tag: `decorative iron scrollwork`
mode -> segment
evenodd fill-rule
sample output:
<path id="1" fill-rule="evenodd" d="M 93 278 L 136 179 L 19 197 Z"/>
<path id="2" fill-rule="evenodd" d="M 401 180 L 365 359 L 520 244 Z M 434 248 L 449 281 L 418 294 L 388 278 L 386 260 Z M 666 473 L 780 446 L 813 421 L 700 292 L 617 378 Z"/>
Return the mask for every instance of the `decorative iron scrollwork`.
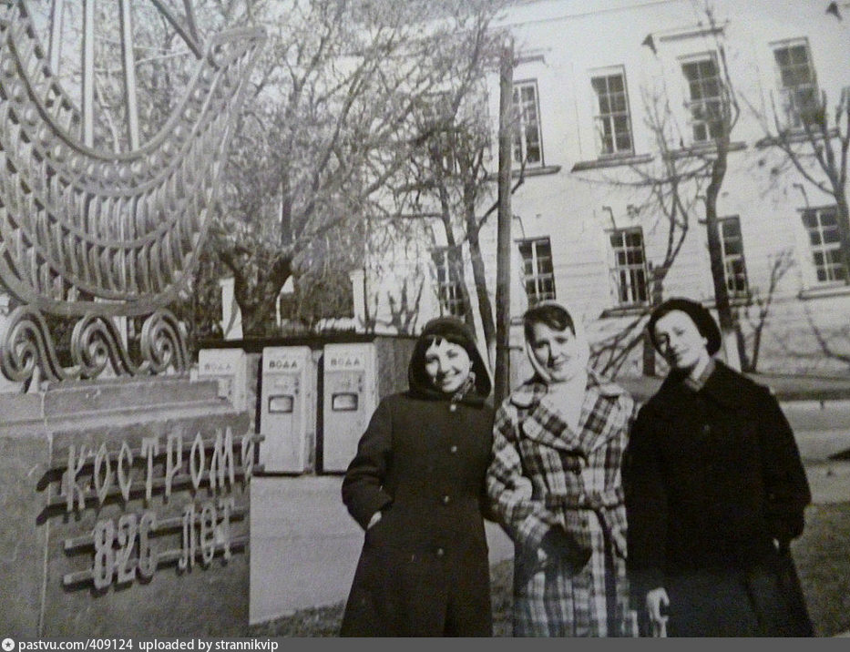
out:
<path id="1" fill-rule="evenodd" d="M 18 309 L 4 339 L 3 373 L 13 380 L 29 378 L 37 365 L 51 379 L 98 376 L 108 365 L 118 374 L 148 373 L 186 364 L 185 340 L 178 322 L 165 308 L 186 287 L 205 237 L 224 160 L 245 85 L 266 36 L 260 28 L 235 29 L 212 36 L 199 56 L 196 70 L 184 96 L 157 134 L 148 142 L 128 152 L 114 153 L 83 144 L 83 116 L 52 71 L 25 2 L 19 1 L 0 10 L 0 210 L 0 282 L 24 309 Z M 74 367 L 62 371 L 42 314 L 82 317 L 73 334 Z M 149 315 L 142 337 L 143 362 L 133 365 L 111 317 L 138 317 Z"/>
<path id="2" fill-rule="evenodd" d="M 141 339 L 141 352 L 147 369 L 155 373 L 159 373 L 171 366 L 178 370 L 185 370 L 188 365 L 188 356 L 185 333 L 183 326 L 170 311 L 162 309 L 147 318 L 142 328 Z"/>
<path id="3" fill-rule="evenodd" d="M 44 315 L 30 306 L 20 306 L 10 314 L 0 335 L 0 367 L 7 378 L 16 382 L 25 382 L 31 379 L 37 367 L 43 379 L 53 381 L 98 378 L 109 370 L 116 375 L 136 375 L 162 373 L 171 368 L 178 373 L 186 372 L 189 364 L 185 330 L 171 311 L 162 308 L 146 318 L 142 326 L 139 346 L 142 360 L 137 364 L 132 360 L 119 329 L 111 319 L 102 315 L 88 314 L 75 323 L 71 337 L 70 352 L 73 366 L 62 367 L 51 333 Z"/>
<path id="4" fill-rule="evenodd" d="M 43 315 L 38 311 L 27 306 L 21 306 L 14 310 L 5 321 L 3 333 L 0 337 L 0 367 L 7 378 L 16 382 L 25 382 L 32 378 L 36 368 L 40 369 L 44 377 L 51 380 L 65 380 L 79 376 L 74 370 L 64 370 L 59 362 L 49 328 Z"/>

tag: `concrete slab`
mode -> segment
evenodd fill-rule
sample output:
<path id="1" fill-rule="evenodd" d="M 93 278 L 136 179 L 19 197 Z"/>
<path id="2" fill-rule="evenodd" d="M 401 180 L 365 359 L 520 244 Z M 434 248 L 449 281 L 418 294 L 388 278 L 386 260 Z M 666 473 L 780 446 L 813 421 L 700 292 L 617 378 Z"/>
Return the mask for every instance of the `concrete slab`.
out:
<path id="1" fill-rule="evenodd" d="M 783 411 L 794 431 L 800 453 L 804 460 L 808 462 L 825 461 L 836 455 L 850 450 L 850 400 L 807 400 L 780 403 Z"/>
<path id="2" fill-rule="evenodd" d="M 269 476 L 252 478 L 251 515 L 251 557 L 249 618 L 251 624 L 262 622 L 308 607 L 335 603 L 344 599 L 351 582 L 359 553 L 362 536 L 359 526 L 351 519 L 340 499 L 340 477 L 285 477 Z"/>
<path id="3" fill-rule="evenodd" d="M 850 400 L 807 400 L 799 401 L 780 402 L 783 412 L 793 428 L 810 431 L 841 430 L 850 433 Z"/>
<path id="4" fill-rule="evenodd" d="M 850 502 L 850 462 L 844 461 L 839 462 L 823 461 L 823 462 L 806 463 L 806 471 L 813 497 L 813 504 L 829 504 Z"/>

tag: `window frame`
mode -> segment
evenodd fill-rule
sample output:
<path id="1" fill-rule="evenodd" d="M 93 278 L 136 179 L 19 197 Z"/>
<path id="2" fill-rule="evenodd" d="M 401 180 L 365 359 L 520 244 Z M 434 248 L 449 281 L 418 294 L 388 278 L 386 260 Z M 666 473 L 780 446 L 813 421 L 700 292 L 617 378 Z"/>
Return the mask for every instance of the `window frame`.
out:
<path id="1" fill-rule="evenodd" d="M 691 127 L 691 141 L 695 144 L 710 144 L 723 135 L 723 116 L 726 110 L 725 104 L 728 100 L 723 92 L 724 84 L 717 56 L 714 51 L 698 53 L 679 58 L 680 68 L 684 79 L 685 89 L 684 104 L 688 111 L 688 120 Z M 698 67 L 694 70 L 699 71 L 698 65 L 710 63 L 713 68 L 713 75 L 703 77 L 698 75 L 693 80 L 685 70 L 693 65 Z M 717 86 L 717 94 L 709 94 L 706 87 L 715 82 Z M 702 96 L 695 98 L 693 92 L 696 84 L 700 87 Z M 697 132 L 700 127 L 705 130 L 699 138 Z M 717 112 L 716 118 L 712 119 L 712 110 Z M 716 104 L 716 109 L 711 107 Z"/>
<path id="2" fill-rule="evenodd" d="M 815 121 L 806 122 L 806 116 L 813 115 L 800 106 L 801 102 L 797 99 L 800 95 L 800 91 L 808 91 L 811 95 L 811 107 L 808 111 L 813 111 L 816 117 L 820 106 L 818 82 L 808 38 L 800 37 L 776 42 L 770 44 L 777 79 L 778 91 L 781 99 L 786 128 L 793 130 L 804 130 L 807 124 L 811 124 Z M 806 59 L 805 64 L 790 62 L 786 67 L 779 60 L 778 53 L 784 51 L 788 53 L 789 59 L 792 58 L 791 51 L 796 48 L 802 48 L 805 53 Z M 802 83 L 786 85 L 787 74 L 792 74 L 795 69 L 799 71 L 804 68 L 807 72 L 808 80 Z"/>
<path id="3" fill-rule="evenodd" d="M 524 163 L 526 168 L 541 168 L 545 166 L 539 93 L 537 78 L 513 82 L 512 106 L 514 111 L 516 122 L 512 135 L 512 158 L 515 166 L 520 166 Z M 533 162 L 525 160 L 528 152 L 528 138 L 531 127 L 536 134 L 537 146 L 539 153 L 539 160 Z M 534 94 L 533 101 L 522 104 L 522 89 L 531 88 Z M 529 123 L 526 105 L 533 109 L 535 118 L 533 122 Z"/>
<path id="4" fill-rule="evenodd" d="M 648 305 L 650 300 L 650 283 L 649 268 L 646 253 L 646 244 L 641 225 L 607 230 L 608 242 L 613 263 L 609 266 L 609 278 L 614 288 L 617 302 L 616 307 L 621 308 L 643 307 Z M 630 234 L 638 234 L 640 238 L 639 248 L 641 261 L 637 263 L 629 263 L 629 251 L 637 251 L 636 247 L 627 243 L 625 237 Z M 612 240 L 617 235 L 621 236 L 622 248 L 617 247 Z M 621 264 L 618 254 L 621 250 L 625 255 L 625 263 Z M 628 274 L 628 281 L 625 285 L 622 281 L 626 279 Z"/>
<path id="5" fill-rule="evenodd" d="M 627 80 L 624 66 L 615 66 L 590 70 L 590 83 L 594 101 L 593 112 L 594 127 L 597 139 L 597 147 L 600 159 L 607 159 L 634 155 L 635 148 Z M 621 112 L 612 109 L 613 97 L 619 92 L 610 90 L 609 80 L 615 77 L 620 77 L 622 84 L 622 90 L 618 93 L 622 96 L 624 108 Z M 621 135 L 617 130 L 616 117 L 624 118 L 625 132 L 629 142 L 628 148 L 620 148 L 617 143 Z M 596 85 L 596 80 L 604 80 L 606 87 L 606 95 L 609 111 L 603 111 L 603 97 Z M 610 150 L 606 145 L 606 138 L 610 139 L 611 145 Z M 599 125 L 606 125 L 610 130 L 606 137 L 605 127 Z"/>
<path id="6" fill-rule="evenodd" d="M 557 299 L 554 271 L 554 264 L 551 240 L 548 236 L 533 238 L 524 238 L 515 241 L 522 263 L 521 270 L 521 280 L 529 306 L 533 306 L 544 300 L 553 300 Z M 544 269 L 547 256 L 540 254 L 539 248 L 542 244 L 548 247 L 548 272 Z M 530 256 L 527 258 L 522 248 L 527 245 Z M 533 291 L 529 292 L 529 284 L 532 284 Z M 530 266 L 531 274 L 527 273 Z M 550 290 L 545 286 L 552 286 Z"/>
<path id="7" fill-rule="evenodd" d="M 437 295 L 441 315 L 448 315 L 463 318 L 466 314 L 468 308 L 458 271 L 451 263 L 451 247 L 445 246 L 432 248 L 432 261 L 434 265 Z"/>
<path id="8" fill-rule="evenodd" d="M 823 206 L 801 209 L 801 221 L 806 234 L 811 263 L 814 274 L 813 278 L 818 287 L 850 284 L 850 270 L 843 256 L 838 209 L 836 205 Z M 830 225 L 829 231 L 834 232 L 837 239 L 833 242 L 826 243 L 825 232 L 823 221 L 824 214 L 831 214 L 834 220 L 834 225 Z M 814 216 L 818 223 L 813 226 L 807 223 L 808 216 Z M 816 232 L 819 242 L 815 242 L 813 236 Z M 842 274 L 836 275 L 834 270 L 841 270 Z M 819 254 L 821 258 L 820 264 L 818 260 Z"/>
<path id="9" fill-rule="evenodd" d="M 717 225 L 723 264 L 724 282 L 730 299 L 735 300 L 747 299 L 751 296 L 744 247 L 740 216 L 735 215 L 717 219 Z M 730 254 L 728 250 L 730 242 L 724 229 L 725 225 L 735 224 L 737 228 L 737 233 L 736 237 L 740 244 L 740 252 Z M 740 261 L 740 269 L 737 273 L 731 269 L 732 264 Z M 736 278 L 743 278 L 743 288 L 737 288 Z"/>

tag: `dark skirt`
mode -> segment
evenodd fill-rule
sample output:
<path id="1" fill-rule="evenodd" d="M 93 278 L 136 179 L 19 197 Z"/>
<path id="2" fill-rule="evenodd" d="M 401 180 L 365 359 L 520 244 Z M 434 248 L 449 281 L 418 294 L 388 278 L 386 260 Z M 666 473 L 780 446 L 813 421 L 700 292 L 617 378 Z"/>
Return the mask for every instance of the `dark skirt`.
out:
<path id="1" fill-rule="evenodd" d="M 783 553 L 749 570 L 725 570 L 697 571 L 668 578 L 667 589 L 670 601 L 667 635 L 673 637 L 805 637 L 814 635 L 804 598 L 790 554 Z"/>
<path id="2" fill-rule="evenodd" d="M 464 554 L 435 555 L 432 551 L 406 551 L 367 543 L 361 555 L 345 610 L 340 636 L 415 637 L 442 636 L 461 637 L 492 637 L 492 624 L 488 554 L 486 548 Z"/>

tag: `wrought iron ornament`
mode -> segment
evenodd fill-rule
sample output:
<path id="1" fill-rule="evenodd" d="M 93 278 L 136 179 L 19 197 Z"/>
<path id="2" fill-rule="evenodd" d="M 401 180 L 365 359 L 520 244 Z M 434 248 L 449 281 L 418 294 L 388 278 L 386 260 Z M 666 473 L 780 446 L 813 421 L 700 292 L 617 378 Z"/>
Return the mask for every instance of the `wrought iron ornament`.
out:
<path id="1" fill-rule="evenodd" d="M 113 321 L 104 315 L 88 314 L 75 323 L 71 341 L 71 356 L 75 365 L 64 369 L 60 363 L 45 319 L 39 311 L 27 306 L 20 306 L 9 316 L 0 344 L 0 367 L 7 378 L 14 381 L 24 381 L 31 378 L 37 365 L 45 379 L 56 381 L 98 377 L 107 367 L 107 362 L 118 375 L 136 375 L 162 372 L 171 367 L 181 371 L 188 367 L 188 357 L 182 325 L 170 311 L 161 308 L 144 321 L 141 338 L 142 363 L 134 364 L 123 344 L 121 334 Z"/>
<path id="2" fill-rule="evenodd" d="M 185 337 L 176 319 L 164 309 L 186 287 L 206 233 L 225 156 L 247 79 L 265 38 L 262 29 L 243 28 L 217 34 L 208 41 L 187 91 L 165 124 L 151 140 L 127 153 L 100 152 L 84 143 L 83 116 L 55 77 L 23 0 L 0 9 L 0 281 L 22 306 L 11 315 L 0 342 L 3 373 L 13 380 L 27 379 L 37 364 L 49 379 L 98 376 L 108 359 L 118 374 L 152 373 L 166 366 L 186 363 Z M 60 369 L 42 313 L 81 317 L 72 340 L 73 370 Z M 150 315 L 142 334 L 142 352 L 150 358 L 139 364 L 132 363 L 110 317 Z M 166 332 L 175 339 L 168 353 L 152 338 Z"/>

